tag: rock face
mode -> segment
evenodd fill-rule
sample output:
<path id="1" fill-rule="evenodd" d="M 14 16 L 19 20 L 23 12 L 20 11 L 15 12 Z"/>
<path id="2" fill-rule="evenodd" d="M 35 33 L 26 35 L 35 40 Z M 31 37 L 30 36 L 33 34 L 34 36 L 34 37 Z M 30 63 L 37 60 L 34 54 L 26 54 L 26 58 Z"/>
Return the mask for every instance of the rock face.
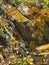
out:
<path id="1" fill-rule="evenodd" d="M 48 22 L 49 22 L 49 8 L 45 8 L 45 9 L 40 9 L 36 6 L 34 4 L 31 3 L 27 3 L 27 2 L 22 3 L 21 5 L 18 5 L 18 8 L 12 6 L 13 6 L 7 3 L 6 5 L 4 5 L 4 7 L 3 7 L 3 3 L 2 6 L 0 6 L 4 10 L 4 13 L 5 13 L 6 17 L 15 25 L 15 28 L 13 32 L 14 37 L 16 37 L 17 40 L 19 41 L 24 40 L 25 43 L 26 44 L 28 43 L 30 45 L 32 43 L 32 44 L 37 43 L 37 46 L 39 44 L 40 45 L 40 44 L 46 44 L 46 43 L 49 43 L 49 23 Z M 11 28 L 10 28 L 11 31 Z M 20 40 L 17 39 L 20 39 Z M 17 30 L 17 32 L 16 31 Z M 15 36 L 15 35 L 17 35 Z M 28 42 L 26 43 L 26 42 Z M 10 31 L 9 31 L 10 32 Z M 18 32 L 18 33 L 17 33 Z M 18 35 L 17 34 L 18 34 Z M 35 42 L 34 41 L 35 41 Z M 34 43 L 33 42 L 34 42 Z"/>
<path id="2" fill-rule="evenodd" d="M 33 63 L 32 55 L 33 57 L 37 63 L 39 62 L 39 65 L 40 65 L 40 63 L 42 59 L 42 57 L 38 58 L 38 56 L 37 57 L 38 60 L 36 60 L 36 56 L 35 57 L 35 59 L 34 56 L 35 55 L 39 55 L 41 54 L 39 53 L 43 51 L 44 52 L 46 51 L 44 50 L 41 51 L 41 49 L 39 52 L 37 51 L 36 50 L 37 47 L 38 49 L 40 48 L 36 46 L 44 45 L 48 43 L 49 45 L 49 8 L 42 8 L 40 9 L 37 4 L 37 7 L 36 5 L 32 3 L 24 2 L 23 3 L 19 5 L 18 4 L 12 5 L 14 4 L 14 0 L 12 0 L 13 2 L 13 4 L 11 4 L 8 2 L 9 3 L 5 2 L 9 0 L 4 0 L 4 3 L 3 0 L 0 0 L 0 7 L 3 11 L 3 13 L 1 13 L 0 18 L 0 23 L 3 25 L 0 25 L 0 31 L 1 35 L 0 33 L 0 48 L 1 46 L 0 50 L 1 48 L 0 52 L 2 53 L 4 60 L 8 63 L 7 61 L 11 61 L 9 60 L 10 58 L 12 62 L 13 60 L 16 61 L 16 60 L 21 58 L 24 57 L 28 56 L 28 60 L 27 61 L 31 63 L 31 60 Z M 3 29 L 1 33 L 1 30 L 1 26 Z M 49 58 L 46 59 L 48 59 L 47 62 L 49 62 Z M 19 56 L 16 58 L 14 57 Z M 48 49 L 46 49 L 47 52 Z M 34 49 L 35 50 L 35 54 L 34 51 Z M 44 53 L 46 54 L 48 52 Z M 33 52 L 34 54 L 33 56 Z M 29 60 L 30 58 L 30 62 Z M 2 33 L 3 32 L 5 33 Z"/>

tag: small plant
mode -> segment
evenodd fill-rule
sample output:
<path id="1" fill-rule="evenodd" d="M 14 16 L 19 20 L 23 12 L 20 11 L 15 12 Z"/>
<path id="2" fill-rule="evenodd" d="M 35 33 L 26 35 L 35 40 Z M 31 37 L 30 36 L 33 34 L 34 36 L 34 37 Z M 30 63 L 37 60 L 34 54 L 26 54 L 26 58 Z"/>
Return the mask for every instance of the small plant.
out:
<path id="1" fill-rule="evenodd" d="M 21 60 L 20 60 L 17 65 L 24 65 L 24 62 Z"/>
<path id="2" fill-rule="evenodd" d="M 39 37 L 38 39 L 38 43 L 41 44 L 43 43 L 43 39 Z"/>
<path id="3" fill-rule="evenodd" d="M 43 0 L 43 2 L 41 3 L 43 7 L 43 8 L 47 8 L 49 3 L 49 1 L 47 0 Z"/>

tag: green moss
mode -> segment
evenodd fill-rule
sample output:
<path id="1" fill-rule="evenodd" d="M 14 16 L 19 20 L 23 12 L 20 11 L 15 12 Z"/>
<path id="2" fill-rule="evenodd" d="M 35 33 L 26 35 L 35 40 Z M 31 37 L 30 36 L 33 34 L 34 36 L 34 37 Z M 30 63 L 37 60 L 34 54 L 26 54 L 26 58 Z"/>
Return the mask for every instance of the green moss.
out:
<path id="1" fill-rule="evenodd" d="M 4 35 L 4 30 L 0 21 L 0 35 Z"/>
<path id="2" fill-rule="evenodd" d="M 17 3 L 28 2 L 34 2 L 36 0 L 12 0 L 15 2 L 13 3 Z"/>

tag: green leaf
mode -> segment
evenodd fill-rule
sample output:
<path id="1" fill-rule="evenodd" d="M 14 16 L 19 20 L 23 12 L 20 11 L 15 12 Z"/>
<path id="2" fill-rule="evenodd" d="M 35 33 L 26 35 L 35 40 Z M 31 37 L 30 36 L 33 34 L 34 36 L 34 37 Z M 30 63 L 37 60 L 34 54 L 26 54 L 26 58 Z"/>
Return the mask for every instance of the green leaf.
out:
<path id="1" fill-rule="evenodd" d="M 19 65 L 24 65 L 23 61 L 19 61 L 18 64 Z"/>
<path id="2" fill-rule="evenodd" d="M 44 0 L 45 3 L 49 2 L 47 1 L 49 0 Z"/>

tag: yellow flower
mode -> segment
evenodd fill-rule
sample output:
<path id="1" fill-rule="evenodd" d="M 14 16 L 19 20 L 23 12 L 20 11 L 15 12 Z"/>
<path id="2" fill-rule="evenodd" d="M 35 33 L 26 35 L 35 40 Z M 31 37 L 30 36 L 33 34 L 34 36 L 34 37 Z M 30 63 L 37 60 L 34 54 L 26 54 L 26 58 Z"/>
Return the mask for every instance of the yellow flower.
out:
<path id="1" fill-rule="evenodd" d="M 2 58 L 2 54 L 0 54 L 0 58 Z"/>
<path id="2" fill-rule="evenodd" d="M 32 65 L 34 63 L 31 61 L 29 61 L 29 64 Z"/>

